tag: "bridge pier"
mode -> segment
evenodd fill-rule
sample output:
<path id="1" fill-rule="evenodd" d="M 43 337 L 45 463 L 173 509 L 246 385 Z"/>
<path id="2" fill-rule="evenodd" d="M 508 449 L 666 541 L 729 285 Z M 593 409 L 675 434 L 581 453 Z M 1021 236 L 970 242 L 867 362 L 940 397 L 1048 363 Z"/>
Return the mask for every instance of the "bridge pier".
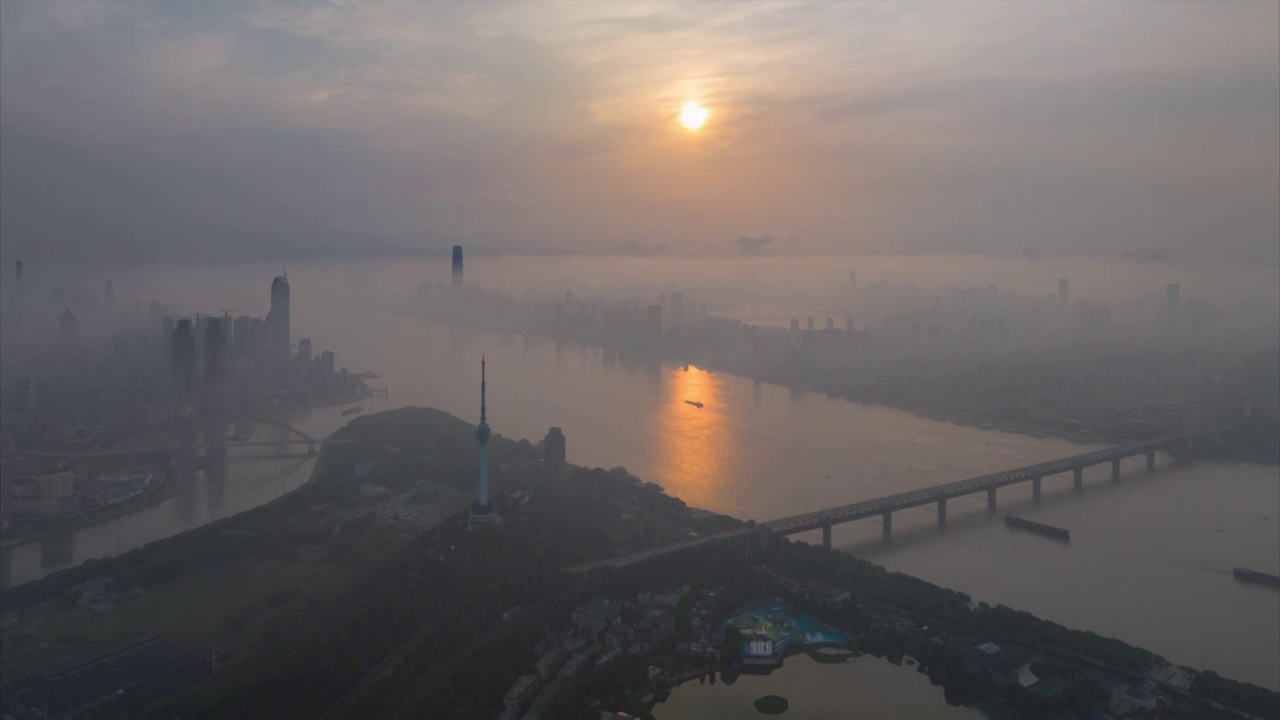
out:
<path id="1" fill-rule="evenodd" d="M 1148 473 L 1153 473 L 1155 469 L 1156 451 L 1153 450 L 1146 453 L 1146 467 Z"/>
<path id="2" fill-rule="evenodd" d="M 987 508 L 989 513 L 994 513 L 997 508 L 996 496 L 997 491 L 995 487 L 987 490 Z"/>
<path id="3" fill-rule="evenodd" d="M 1083 491 L 1083 467 L 1075 467 L 1073 469 L 1074 477 L 1073 486 L 1075 494 L 1081 494 Z"/>
<path id="4" fill-rule="evenodd" d="M 945 528 L 946 524 L 946 499 L 937 501 L 938 513 L 938 518 L 937 522 L 939 528 Z"/>
<path id="5" fill-rule="evenodd" d="M 1121 480 L 1120 466 L 1121 460 L 1118 458 L 1111 461 L 1112 471 L 1112 481 L 1117 483 Z"/>
<path id="6" fill-rule="evenodd" d="M 892 539 L 892 512 L 885 512 L 883 515 L 883 543 L 890 543 Z"/>
<path id="7" fill-rule="evenodd" d="M 1042 477 L 1036 477 L 1032 479 L 1032 486 L 1033 504 L 1039 505 L 1041 501 L 1041 485 Z"/>
<path id="8" fill-rule="evenodd" d="M 832 525 L 825 525 L 822 527 L 823 547 L 824 549 L 829 551 L 832 547 Z"/>

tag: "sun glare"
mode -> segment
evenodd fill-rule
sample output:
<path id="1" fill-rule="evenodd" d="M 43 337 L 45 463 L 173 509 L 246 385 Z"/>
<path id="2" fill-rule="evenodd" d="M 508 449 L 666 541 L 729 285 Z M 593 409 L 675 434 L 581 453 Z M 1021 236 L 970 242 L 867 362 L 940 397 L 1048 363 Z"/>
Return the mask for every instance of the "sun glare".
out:
<path id="1" fill-rule="evenodd" d="M 707 119 L 709 113 L 707 109 L 695 103 L 689 103 L 684 106 L 682 110 L 679 118 L 682 125 L 688 130 L 695 131 L 702 127 Z"/>

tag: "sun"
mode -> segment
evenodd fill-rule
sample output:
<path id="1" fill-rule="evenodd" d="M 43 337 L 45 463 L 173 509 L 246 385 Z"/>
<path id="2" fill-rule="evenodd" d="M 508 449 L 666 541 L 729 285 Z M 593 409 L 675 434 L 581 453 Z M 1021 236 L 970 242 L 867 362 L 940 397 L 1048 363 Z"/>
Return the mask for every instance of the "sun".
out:
<path id="1" fill-rule="evenodd" d="M 687 129 L 691 131 L 695 131 L 702 127 L 706 121 L 709 114 L 707 109 L 697 104 L 692 102 L 685 105 L 680 114 L 679 119 L 682 125 Z"/>

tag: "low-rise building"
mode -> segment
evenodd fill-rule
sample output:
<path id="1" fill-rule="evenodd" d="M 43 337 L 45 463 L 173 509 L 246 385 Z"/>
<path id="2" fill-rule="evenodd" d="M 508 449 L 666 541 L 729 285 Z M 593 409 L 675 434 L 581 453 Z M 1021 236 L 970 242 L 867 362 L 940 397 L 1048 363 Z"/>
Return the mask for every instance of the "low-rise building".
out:
<path id="1" fill-rule="evenodd" d="M 538 674 L 528 674 L 518 678 L 506 694 L 504 698 L 504 706 L 510 711 L 517 713 L 531 700 L 542 686 L 542 680 Z"/>

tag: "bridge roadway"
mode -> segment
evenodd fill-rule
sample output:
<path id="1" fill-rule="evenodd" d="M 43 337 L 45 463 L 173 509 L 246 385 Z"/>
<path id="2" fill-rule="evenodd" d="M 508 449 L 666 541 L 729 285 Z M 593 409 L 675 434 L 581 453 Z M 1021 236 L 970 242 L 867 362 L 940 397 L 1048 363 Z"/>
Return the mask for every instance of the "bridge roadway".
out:
<path id="1" fill-rule="evenodd" d="M 1197 438 L 1219 434 L 1230 429 L 1230 424 L 1077 455 L 1014 469 L 760 523 L 754 526 L 652 548 L 623 556 L 608 558 L 570 568 L 570 573 L 587 574 L 624 567 L 658 559 L 664 556 L 715 546 L 746 545 L 750 539 L 765 543 L 769 534 L 782 536 L 822 529 L 824 546 L 831 547 L 831 526 L 877 515 L 884 516 L 884 540 L 891 539 L 891 514 L 895 511 L 937 503 L 939 526 L 945 525 L 946 500 L 985 491 L 988 495 L 988 508 L 994 511 L 996 491 L 1002 487 L 1029 481 L 1033 483 L 1033 499 L 1039 503 L 1041 478 L 1073 470 L 1075 492 L 1081 492 L 1083 468 L 1111 461 L 1113 482 L 1120 479 L 1119 464 L 1122 459 L 1146 454 L 1148 473 L 1154 469 L 1156 452 L 1192 442 Z"/>

